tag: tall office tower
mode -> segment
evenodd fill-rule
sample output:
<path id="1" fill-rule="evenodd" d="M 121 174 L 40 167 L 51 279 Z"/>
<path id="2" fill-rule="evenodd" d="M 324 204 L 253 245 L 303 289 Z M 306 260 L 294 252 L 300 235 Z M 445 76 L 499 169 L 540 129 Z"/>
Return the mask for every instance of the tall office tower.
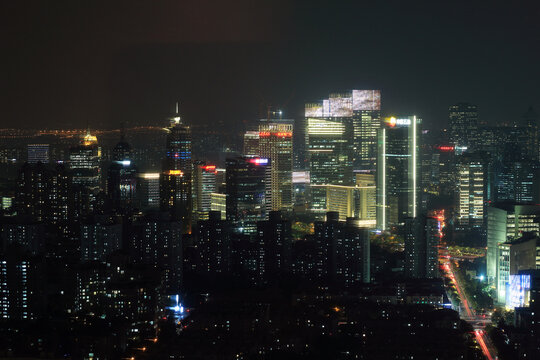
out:
<path id="1" fill-rule="evenodd" d="M 340 94 L 331 94 L 329 98 L 318 103 L 306 104 L 305 111 L 306 144 L 307 158 L 308 162 L 314 148 L 310 147 L 310 136 L 309 129 L 317 124 L 309 119 L 314 119 L 334 121 L 350 123 L 351 127 L 348 131 L 352 131 L 352 134 L 348 134 L 351 148 L 351 161 L 355 169 L 373 171 L 376 169 L 377 154 L 377 131 L 380 127 L 381 115 L 381 95 L 380 90 L 352 90 L 352 91 Z"/>
<path id="2" fill-rule="evenodd" d="M 81 257 L 81 261 L 105 261 L 108 255 L 117 250 L 121 249 L 122 245 L 122 225 L 113 223 L 107 219 L 97 219 L 97 220 L 82 224 L 81 225 L 80 237 Z"/>
<path id="3" fill-rule="evenodd" d="M 256 222 L 266 218 L 268 206 L 268 195 L 270 188 L 271 161 L 267 158 L 251 157 L 239 157 L 226 160 L 226 175 L 227 179 L 226 202 L 226 208 L 227 220 L 231 221 L 237 232 L 248 234 L 252 234 L 257 231 Z"/>
<path id="4" fill-rule="evenodd" d="M 259 131 L 247 131 L 244 133 L 243 142 L 243 150 L 242 154 L 245 156 L 256 156 L 260 155 L 259 152 Z"/>
<path id="5" fill-rule="evenodd" d="M 326 221 L 319 221 L 315 222 L 315 268 L 316 278 L 319 284 L 341 288 L 354 286 L 363 283 L 370 283 L 370 254 L 369 233 L 367 229 L 359 226 L 356 219 L 349 218 L 346 222 L 339 222 L 339 213 L 333 212 L 328 212 L 326 216 Z"/>
<path id="6" fill-rule="evenodd" d="M 28 156 L 27 157 L 27 162 L 30 164 L 36 164 L 38 161 L 44 164 L 48 164 L 50 160 L 49 157 L 49 144 L 28 144 L 27 147 Z"/>
<path id="7" fill-rule="evenodd" d="M 227 275 L 231 270 L 231 226 L 230 222 L 223 220 L 219 211 L 210 211 L 208 215 L 208 219 L 198 221 L 196 225 L 197 248 L 199 249 L 201 269 L 203 273 L 213 276 L 217 274 Z"/>
<path id="8" fill-rule="evenodd" d="M 270 187 L 271 161 L 267 158 L 251 157 L 239 157 L 226 160 L 226 212 L 227 220 L 231 221 L 236 230 L 242 233 L 251 234 L 256 232 L 256 222 L 265 219 L 267 212 L 267 200 Z"/>
<path id="9" fill-rule="evenodd" d="M 72 147 L 70 150 L 70 168 L 73 178 L 73 183 L 88 188 L 91 192 L 96 193 L 100 190 L 101 180 L 101 171 L 100 167 L 101 153 L 101 148 L 98 146 L 97 137 L 93 135 L 88 131 L 82 138 L 78 146 Z"/>
<path id="10" fill-rule="evenodd" d="M 292 237 L 291 222 L 288 220 L 282 219 L 280 211 L 272 211 L 269 215 L 269 219 L 257 222 L 257 232 L 259 247 L 259 259 L 261 262 L 259 266 L 261 282 L 272 282 L 278 280 L 283 276 L 290 272 L 291 262 Z"/>
<path id="11" fill-rule="evenodd" d="M 406 218 L 418 216 L 420 180 L 420 148 L 421 120 L 414 116 L 404 118 L 388 118 L 383 126 L 379 131 L 377 171 L 377 227 L 382 230 L 386 230 L 390 226 L 404 223 Z"/>
<path id="12" fill-rule="evenodd" d="M 139 173 L 137 182 L 138 186 L 138 190 L 137 191 L 139 199 L 140 204 L 143 209 L 159 209 L 160 205 L 160 173 Z"/>
<path id="13" fill-rule="evenodd" d="M 190 127 L 183 122 L 178 112 L 178 104 L 176 110 L 176 114 L 169 118 L 170 123 L 166 143 L 166 156 L 164 160 L 160 183 L 161 197 L 160 195 L 161 210 L 170 212 L 174 219 L 181 220 L 184 233 L 191 232 L 192 200 L 191 190 L 192 182 L 192 140 Z"/>
<path id="14" fill-rule="evenodd" d="M 343 185 L 348 186 L 353 185 L 352 149 L 353 133 L 352 119 L 348 118 L 329 117 L 325 118 L 308 117 L 306 120 L 307 124 L 306 135 L 311 188 L 311 208 L 315 211 L 325 212 L 326 208 L 326 186 L 330 184 L 333 185 Z M 306 114 L 308 114 L 310 109 L 306 109 Z"/>
<path id="15" fill-rule="evenodd" d="M 493 194 L 492 198 L 497 202 L 507 201 L 521 203 L 529 203 L 538 202 L 539 198 L 538 187 L 538 165 L 534 162 L 525 160 L 511 159 L 504 159 L 501 161 L 496 161 L 494 165 L 495 168 L 493 185 L 494 189 L 492 190 Z"/>
<path id="16" fill-rule="evenodd" d="M 455 161 L 456 153 L 455 147 L 452 145 L 439 145 L 434 147 L 432 156 L 433 162 L 432 175 L 431 179 L 438 192 L 442 196 L 453 197 L 455 189 L 456 183 Z"/>
<path id="17" fill-rule="evenodd" d="M 217 182 L 216 175 L 217 173 L 215 165 L 208 165 L 203 162 L 194 162 L 193 185 L 192 191 L 193 195 L 193 213 L 194 221 L 204 220 L 208 220 L 208 214 L 211 210 L 211 194 L 216 192 Z"/>
<path id="18" fill-rule="evenodd" d="M 455 204 L 456 224 L 455 229 L 459 231 L 469 230 L 483 227 L 485 218 L 485 206 L 487 199 L 487 167 L 485 163 L 485 158 L 479 153 L 463 154 L 457 159 L 456 170 L 456 180 L 457 180 L 455 196 Z"/>
<path id="19" fill-rule="evenodd" d="M 438 219 L 421 215 L 415 218 L 410 218 L 405 220 L 404 236 L 405 240 L 405 270 L 406 276 L 413 278 L 434 278 L 438 277 L 438 248 L 440 237 Z"/>
<path id="20" fill-rule="evenodd" d="M 523 115 L 523 124 L 525 128 L 525 132 L 527 135 L 525 144 L 526 154 L 528 158 L 534 161 L 538 161 L 540 157 L 539 150 L 539 133 L 538 116 L 532 107 L 529 107 L 528 111 Z"/>
<path id="21" fill-rule="evenodd" d="M 272 163 L 271 170 L 271 187 L 270 200 L 271 210 L 275 211 L 280 210 L 291 210 L 293 203 L 293 189 L 292 180 L 293 158 L 293 120 L 273 119 L 262 120 L 259 126 L 259 155 L 263 157 L 270 158 Z"/>
<path id="22" fill-rule="evenodd" d="M 129 251 L 135 262 L 149 265 L 161 271 L 164 286 L 163 290 L 165 294 L 178 294 L 182 286 L 182 266 L 183 262 L 182 249 L 182 227 L 180 221 L 172 219 L 169 213 L 165 212 L 149 214 L 133 223 L 128 245 Z"/>
<path id="23" fill-rule="evenodd" d="M 520 237 L 526 233 L 533 233 L 540 235 L 540 205 L 525 205 L 513 203 L 499 203 L 487 208 L 487 253 L 486 257 L 487 271 L 486 275 L 489 282 L 493 282 L 496 277 L 498 253 L 498 246 L 504 242 L 511 241 Z"/>
<path id="24" fill-rule="evenodd" d="M 71 186 L 71 179 L 64 166 L 60 164 L 55 167 L 41 163 L 33 164 L 26 164 L 20 169 L 17 184 L 17 192 L 15 200 L 15 208 L 18 214 L 32 217 L 36 221 L 41 222 L 45 222 L 56 225 L 68 223 L 73 216 L 70 212 Z"/>
<path id="25" fill-rule="evenodd" d="M 474 146 L 475 141 L 478 131 L 478 111 L 477 106 L 469 103 L 458 103 L 449 107 L 449 117 L 450 139 L 451 143 L 455 146 L 463 146 L 469 149 Z"/>
<path id="26" fill-rule="evenodd" d="M 101 169 L 100 165 L 101 159 L 101 148 L 98 146 L 97 137 L 88 132 L 83 136 L 78 146 L 70 148 L 69 167 L 72 174 L 72 181 L 75 186 L 79 188 L 84 195 L 85 200 L 88 204 L 88 210 L 92 211 L 95 206 L 96 197 L 101 188 Z"/>
<path id="27" fill-rule="evenodd" d="M 222 221 L 227 219 L 227 215 L 226 213 L 227 209 L 226 194 L 218 193 L 211 193 L 210 197 L 211 201 L 210 208 L 211 206 L 211 211 L 216 212 L 220 212 Z"/>
<path id="28" fill-rule="evenodd" d="M 29 256 L 16 245 L 8 248 L 4 253 L 0 253 L 0 319 L 5 320 L 33 320 L 45 314 L 44 307 L 45 302 L 43 274 L 44 274 L 43 262 L 34 257 Z"/>
<path id="29" fill-rule="evenodd" d="M 137 200 L 137 170 L 132 161 L 132 154 L 131 147 L 124 139 L 123 135 L 120 141 L 113 150 L 113 156 L 111 165 L 109 167 L 107 177 L 107 194 L 111 202 L 114 209 L 121 210 L 126 210 L 133 207 Z"/>

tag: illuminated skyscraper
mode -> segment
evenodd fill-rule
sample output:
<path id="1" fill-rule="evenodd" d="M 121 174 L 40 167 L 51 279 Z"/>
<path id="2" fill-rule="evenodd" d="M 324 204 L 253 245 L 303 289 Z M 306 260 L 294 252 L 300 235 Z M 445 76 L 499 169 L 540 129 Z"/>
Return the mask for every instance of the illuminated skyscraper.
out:
<path id="1" fill-rule="evenodd" d="M 457 186 L 455 194 L 456 198 L 455 202 L 456 206 L 456 230 L 469 230 L 473 228 L 480 228 L 484 225 L 485 205 L 487 198 L 486 190 L 487 188 L 487 171 L 484 157 L 480 154 L 476 153 L 464 154 L 457 159 L 456 170 L 456 174 Z"/>
<path id="2" fill-rule="evenodd" d="M 271 210 L 291 210 L 293 203 L 293 190 L 292 179 L 293 157 L 293 127 L 292 120 L 280 120 L 262 120 L 259 126 L 259 150 L 258 154 L 263 157 L 271 159 L 271 190 L 269 202 L 270 201 Z"/>
<path id="3" fill-rule="evenodd" d="M 392 225 L 402 224 L 406 218 L 413 218 L 418 215 L 420 179 L 420 131 L 421 120 L 414 116 L 403 118 L 388 118 L 383 126 L 379 131 L 377 173 L 377 227 L 383 230 Z"/>
<path id="4" fill-rule="evenodd" d="M 466 147 L 470 149 L 474 144 L 474 140 L 478 133 L 478 111 L 477 106 L 469 103 L 459 103 L 449 107 L 449 117 L 450 139 L 451 143 L 455 146 Z"/>
<path id="5" fill-rule="evenodd" d="M 143 209 L 158 209 L 160 205 L 160 173 L 140 173 L 138 183 L 138 196 L 140 200 L 140 204 Z"/>
<path id="6" fill-rule="evenodd" d="M 266 158 L 252 157 L 239 157 L 226 160 L 226 212 L 227 220 L 231 221 L 238 232 L 245 233 L 256 233 L 256 222 L 266 218 L 267 210 L 267 198 L 270 191 L 270 182 L 271 164 L 270 159 Z"/>
<path id="7" fill-rule="evenodd" d="M 377 131 L 381 125 L 381 95 L 380 90 L 353 90 L 345 93 L 335 94 L 331 94 L 329 98 L 324 100 L 320 103 L 310 104 L 306 104 L 305 115 L 306 119 L 311 118 L 338 118 L 347 119 L 352 122 L 352 128 L 353 134 L 351 134 L 352 158 L 353 165 L 355 169 L 373 171 L 376 169 L 377 153 Z M 309 128 L 309 123 L 305 125 Z"/>
<path id="8" fill-rule="evenodd" d="M 181 220 L 182 224 L 182 228 L 184 232 L 190 232 L 191 228 L 192 204 L 191 186 L 192 178 L 192 140 L 190 127 L 183 122 L 178 112 L 178 103 L 176 109 L 176 114 L 169 118 L 170 124 L 167 130 L 166 151 L 160 182 L 160 194 L 161 210 L 169 211 L 175 220 Z"/>
<path id="9" fill-rule="evenodd" d="M 243 142 L 243 153 L 241 153 L 245 156 L 258 156 L 259 154 L 259 131 L 247 131 L 244 133 Z"/>
<path id="10" fill-rule="evenodd" d="M 311 209 L 322 212 L 326 211 L 326 186 L 330 184 L 333 185 L 342 185 L 349 186 L 353 184 L 352 153 L 352 120 L 349 118 L 313 118 L 309 117 L 307 120 L 307 128 L 306 132 L 311 186 Z"/>
<path id="11" fill-rule="evenodd" d="M 101 156 L 101 148 L 98 146 L 97 137 L 93 135 L 92 136 L 89 131 L 81 139 L 79 145 L 71 148 L 70 151 L 70 160 L 69 164 L 73 179 L 73 184 L 78 185 L 84 189 L 87 190 L 90 196 L 90 202 L 91 204 L 100 190 L 101 182 L 101 170 L 100 166 Z"/>
<path id="12" fill-rule="evenodd" d="M 216 165 L 208 165 L 203 162 L 197 162 L 194 164 L 193 183 L 193 212 L 195 221 L 202 220 L 207 220 L 209 211 L 211 211 L 211 194 L 216 192 Z"/>

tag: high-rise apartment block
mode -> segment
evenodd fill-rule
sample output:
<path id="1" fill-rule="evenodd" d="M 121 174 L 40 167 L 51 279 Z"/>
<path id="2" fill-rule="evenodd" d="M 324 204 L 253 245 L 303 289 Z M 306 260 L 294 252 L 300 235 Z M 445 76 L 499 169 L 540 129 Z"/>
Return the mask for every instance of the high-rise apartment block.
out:
<path id="1" fill-rule="evenodd" d="M 225 220 L 222 220 L 220 212 L 216 211 L 210 211 L 208 215 L 208 219 L 198 221 L 196 226 L 197 248 L 199 249 L 201 269 L 203 273 L 213 276 L 218 274 L 225 275 L 231 271 L 231 223 Z"/>
<path id="2" fill-rule="evenodd" d="M 440 236 L 438 219 L 421 215 L 414 218 L 410 218 L 405 220 L 404 236 L 405 240 L 405 275 L 412 278 L 434 278 L 438 277 L 438 249 Z"/>
<path id="3" fill-rule="evenodd" d="M 257 236 L 259 248 L 259 259 L 260 263 L 259 268 L 261 282 L 271 282 L 279 279 L 280 276 L 286 275 L 290 272 L 292 243 L 291 222 L 281 217 L 281 212 L 277 211 L 273 211 L 269 213 L 269 219 L 257 222 Z"/>
<path id="4" fill-rule="evenodd" d="M 331 212 L 327 212 L 325 221 L 319 221 L 315 222 L 315 278 L 321 285 L 331 286 L 352 287 L 364 283 L 370 283 L 370 251 L 369 234 L 368 229 L 359 226 L 356 219 L 350 218 L 345 222 L 339 222 L 339 213 Z"/>

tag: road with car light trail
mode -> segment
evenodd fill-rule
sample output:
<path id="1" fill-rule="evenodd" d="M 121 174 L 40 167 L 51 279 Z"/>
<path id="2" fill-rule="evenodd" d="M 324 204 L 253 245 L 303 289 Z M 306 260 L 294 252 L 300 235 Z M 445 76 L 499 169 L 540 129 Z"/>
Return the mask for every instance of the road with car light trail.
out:
<path id="1" fill-rule="evenodd" d="M 477 343 L 478 343 L 486 359 L 491 360 L 497 359 L 496 350 L 493 345 L 490 338 L 484 330 L 485 326 L 491 322 L 491 319 L 484 314 L 479 316 L 470 306 L 465 293 L 463 290 L 461 285 L 456 278 L 448 257 L 444 257 L 443 268 L 454 285 L 455 285 L 457 292 L 462 304 L 460 307 L 460 317 L 472 325 Z"/>

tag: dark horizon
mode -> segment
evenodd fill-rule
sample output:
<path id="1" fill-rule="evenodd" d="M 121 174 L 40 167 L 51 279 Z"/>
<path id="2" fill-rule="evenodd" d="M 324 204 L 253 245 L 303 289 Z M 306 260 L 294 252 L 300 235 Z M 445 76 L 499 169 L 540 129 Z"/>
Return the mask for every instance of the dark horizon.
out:
<path id="1" fill-rule="evenodd" d="M 385 4 L 361 4 L 346 1 L 335 4 L 328 2 L 273 3 L 258 7 L 242 2 L 224 6 L 211 3 L 155 4 L 133 8 L 122 2 L 106 6 L 102 3 L 87 5 L 68 3 L 38 3 L 29 9 L 25 2 L 3 5 L 3 30 L 8 57 L 4 59 L 4 67 L 10 70 L 2 84 L 1 127 L 73 127 L 118 128 L 123 121 L 131 125 L 160 125 L 173 103 L 179 99 L 184 118 L 191 123 L 213 123 L 219 120 L 228 125 L 246 124 L 259 118 L 268 104 L 283 108 L 287 117 L 301 118 L 304 103 L 326 98 L 329 93 L 357 89 L 381 89 L 383 113 L 401 115 L 415 114 L 423 118 L 428 129 L 446 125 L 448 106 L 458 102 L 470 102 L 478 105 L 481 121 L 492 123 L 510 122 L 522 115 L 531 105 L 539 110 L 540 51 L 535 44 L 540 35 L 539 5 L 535 3 L 501 5 L 460 2 L 449 4 L 415 3 L 406 5 L 392 1 Z"/>

